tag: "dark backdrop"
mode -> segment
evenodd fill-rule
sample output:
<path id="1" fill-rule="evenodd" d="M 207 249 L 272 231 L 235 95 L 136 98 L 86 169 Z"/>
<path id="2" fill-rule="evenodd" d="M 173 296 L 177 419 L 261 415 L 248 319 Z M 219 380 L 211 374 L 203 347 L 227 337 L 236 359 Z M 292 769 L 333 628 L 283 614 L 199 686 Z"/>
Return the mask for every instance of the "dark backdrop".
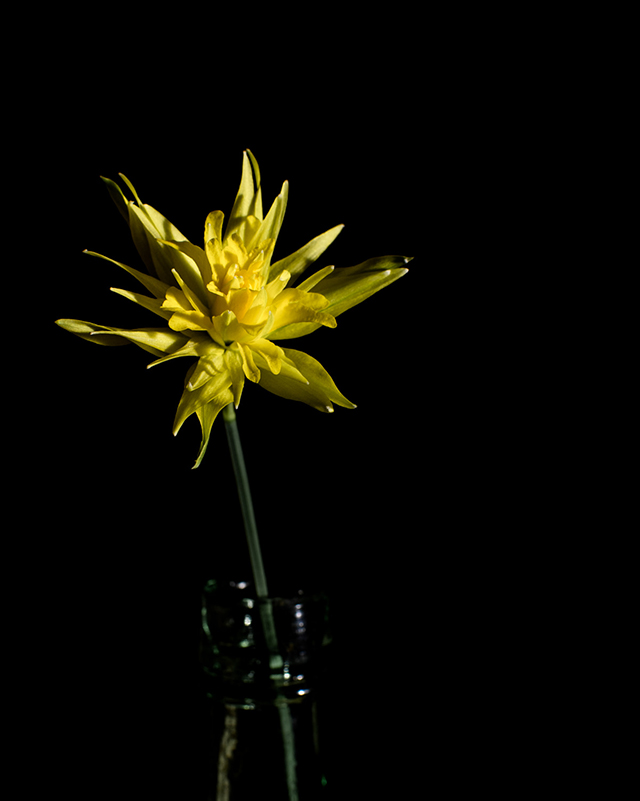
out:
<path id="1" fill-rule="evenodd" d="M 340 716 L 332 744 L 346 799 L 386 782 L 400 794 L 421 771 L 426 746 L 446 754 L 451 722 L 437 711 L 453 703 L 449 677 L 460 668 L 449 654 L 455 635 L 449 624 L 460 601 L 460 545 L 468 509 L 456 491 L 470 465 L 461 456 L 466 401 L 453 381 L 462 369 L 459 360 L 460 315 L 456 293 L 463 267 L 455 256 L 461 234 L 455 230 L 456 152 L 442 109 L 442 87 L 427 78 L 428 57 L 415 44 L 394 50 L 382 29 L 376 39 L 353 38 L 351 54 L 331 35 L 315 55 L 298 48 L 282 62 L 274 56 L 238 76 L 215 48 L 201 64 L 189 64 L 189 46 L 179 56 L 158 45 L 140 57 L 117 37 L 94 47 L 87 36 L 48 84 L 49 112 L 40 122 L 57 130 L 34 155 L 36 204 L 45 220 L 46 257 L 37 263 L 48 290 L 42 304 L 43 367 L 52 377 L 25 442 L 40 457 L 31 468 L 46 509 L 46 535 L 37 534 L 38 601 L 46 650 L 54 655 L 56 691 L 48 694 L 52 738 L 62 718 L 73 723 L 65 744 L 82 769 L 54 758 L 54 774 L 64 783 L 77 769 L 95 783 L 91 798 L 111 797 L 127 775 L 129 798 L 199 799 L 198 711 L 200 703 L 197 658 L 201 586 L 212 575 L 246 575 L 248 562 L 222 418 L 217 421 L 201 468 L 191 471 L 201 436 L 195 417 L 187 421 L 176 439 L 170 431 L 187 364 L 179 360 L 146 371 L 150 356 L 136 347 L 104 348 L 83 341 L 53 325 L 56 318 L 69 317 L 123 327 L 155 325 L 158 319 L 108 290 L 110 286 L 138 289 L 136 282 L 116 266 L 81 253 L 87 248 L 140 268 L 128 230 L 99 177 L 126 174 L 144 201 L 161 211 L 192 241 L 201 245 L 205 216 L 214 208 L 229 213 L 240 179 L 243 149 L 252 149 L 261 166 L 265 211 L 286 179 L 290 182 L 289 205 L 275 255 L 278 259 L 339 222 L 346 227 L 317 265 L 349 266 L 379 254 L 414 256 L 408 275 L 338 319 L 338 326 L 290 343 L 318 358 L 356 408 L 325 415 L 247 383 L 238 416 L 268 571 L 275 585 L 325 588 L 332 598 L 340 671 L 334 678 Z M 332 70 L 308 67 L 333 59 Z M 361 624 L 351 627 L 355 607 Z"/>

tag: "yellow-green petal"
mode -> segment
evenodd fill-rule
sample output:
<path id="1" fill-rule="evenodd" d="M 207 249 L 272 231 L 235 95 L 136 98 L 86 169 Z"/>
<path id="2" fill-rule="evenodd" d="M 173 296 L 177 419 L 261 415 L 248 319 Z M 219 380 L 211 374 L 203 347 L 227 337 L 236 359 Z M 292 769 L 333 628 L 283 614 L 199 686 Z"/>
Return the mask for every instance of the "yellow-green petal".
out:
<path id="1" fill-rule="evenodd" d="M 275 374 L 279 373 L 281 369 L 282 363 L 283 350 L 267 339 L 259 338 L 248 343 L 248 347 L 255 353 L 259 354 L 265 361 L 270 371 Z"/>
<path id="2" fill-rule="evenodd" d="M 111 287 L 110 290 L 134 302 L 161 317 L 168 320 L 171 316 L 172 312 L 162 308 L 163 304 L 161 300 L 156 298 L 150 298 L 141 294 L 122 289 Z"/>
<path id="3" fill-rule="evenodd" d="M 122 346 L 128 344 L 127 340 L 119 336 L 108 333 L 109 329 L 105 327 L 89 322 L 75 319 L 69 319 L 63 318 L 55 321 L 57 325 L 81 338 L 94 343 L 109 346 Z"/>
<path id="4" fill-rule="evenodd" d="M 155 366 L 159 364 L 176 358 L 187 357 L 196 357 L 200 356 L 203 349 L 203 338 L 206 346 L 209 343 L 213 344 L 210 339 L 206 334 L 199 334 L 193 333 L 182 347 L 148 364 L 147 367 Z M 175 335 L 172 331 L 171 333 Z"/>
<path id="5" fill-rule="evenodd" d="M 103 176 L 100 176 L 102 180 L 106 185 L 110 195 L 119 211 L 127 223 L 129 222 L 128 202 L 119 186 L 113 181 Z"/>
<path id="6" fill-rule="evenodd" d="M 159 280 L 145 273 L 143 273 L 125 264 L 98 253 L 91 251 L 85 250 L 84 253 L 104 260 L 112 263 L 123 269 L 135 278 L 149 291 L 157 298 L 163 298 L 170 284 Z"/>
<path id="7" fill-rule="evenodd" d="M 233 233 L 238 230 L 248 216 L 253 216 L 261 220 L 263 216 L 259 169 L 256 161 L 250 151 L 244 151 L 243 156 L 243 165 L 240 186 L 225 230 L 224 239 L 230 238 Z M 255 173 L 255 189 L 253 173 Z"/>
<path id="8" fill-rule="evenodd" d="M 178 334 L 168 329 L 160 328 L 127 329 L 108 328 L 109 331 L 125 338 L 153 355 L 158 356 L 163 353 L 171 353 L 181 348 L 185 343 L 185 337 Z"/>
<path id="9" fill-rule="evenodd" d="M 198 389 L 213 378 L 217 378 L 222 373 L 229 373 L 224 356 L 224 348 L 214 347 L 207 353 L 200 357 L 192 374 L 187 384 L 187 388 L 190 392 Z"/>
<path id="10" fill-rule="evenodd" d="M 338 225 L 314 238 L 297 251 L 273 264 L 270 269 L 269 280 L 272 280 L 280 274 L 283 270 L 287 270 L 294 277 L 301 275 L 309 266 L 315 262 L 340 233 L 345 225 Z"/>
<path id="11" fill-rule="evenodd" d="M 356 406 L 342 394 L 329 374 L 319 362 L 307 354 L 299 351 L 288 349 L 283 349 L 288 363 L 284 361 L 280 372 L 277 376 L 266 370 L 261 370 L 260 386 L 276 395 L 286 398 L 303 402 L 323 412 L 332 412 L 334 403 L 343 407 L 352 409 Z M 294 378 L 294 371 L 300 373 L 309 384 L 305 384 Z"/>
<path id="12" fill-rule="evenodd" d="M 103 345 L 120 345 L 129 342 L 135 344 L 155 356 L 160 356 L 165 353 L 179 350 L 187 341 L 185 337 L 167 329 L 160 328 L 124 329 L 99 325 L 84 321 L 69 319 L 61 319 L 56 321 L 58 325 L 84 339 Z"/>
<path id="13" fill-rule="evenodd" d="M 323 279 L 314 287 L 314 291 L 324 296 L 328 302 L 324 312 L 336 317 L 397 280 L 409 271 L 405 266 L 411 259 L 403 256 L 384 256 L 386 257 L 373 258 L 351 268 L 339 268 Z M 323 324 L 319 321 L 294 323 L 278 329 L 268 337 L 273 340 L 297 338 L 312 333 Z"/>
<path id="14" fill-rule="evenodd" d="M 288 182 L 284 181 L 280 194 L 276 198 L 260 228 L 254 236 L 251 242 L 247 243 L 247 248 L 250 249 L 260 242 L 270 239 L 275 243 L 279 234 L 285 214 L 288 197 Z M 265 254 L 266 258 L 265 263 L 265 276 L 269 275 L 267 268 L 270 263 L 272 250 Z"/>
<path id="15" fill-rule="evenodd" d="M 237 343 L 240 356 L 242 360 L 243 371 L 246 377 L 251 381 L 255 383 L 259 382 L 261 373 L 255 362 L 253 351 L 248 346 L 241 343 Z"/>
<path id="16" fill-rule="evenodd" d="M 199 467 L 206 452 L 209 442 L 211 429 L 216 418 L 220 411 L 234 401 L 234 396 L 230 390 L 226 389 L 205 405 L 196 410 L 196 414 L 200 422 L 202 433 L 202 439 L 201 444 L 196 461 L 192 469 Z"/>
<path id="17" fill-rule="evenodd" d="M 186 386 L 178 406 L 174 420 L 173 433 L 177 434 L 187 418 L 206 404 L 212 401 L 219 395 L 229 389 L 232 383 L 230 374 L 226 371 L 218 374 L 195 390 L 189 390 L 188 384 L 195 370 L 195 366 L 187 374 Z M 233 395 L 230 391 L 229 396 L 233 401 Z"/>
<path id="18" fill-rule="evenodd" d="M 205 221 L 205 226 L 204 241 L 205 243 L 212 239 L 216 239 L 222 242 L 222 228 L 224 220 L 224 213 L 221 211 L 211 211 Z"/>
<path id="19" fill-rule="evenodd" d="M 230 348 L 226 349 L 224 354 L 227 367 L 229 371 L 232 381 L 233 401 L 236 408 L 238 407 L 244 386 L 245 376 L 243 366 L 243 361 L 240 350 L 240 345 L 236 343 Z"/>
<path id="20" fill-rule="evenodd" d="M 271 340 L 291 338 L 290 330 L 298 326 L 311 325 L 313 330 L 322 326 L 335 328 L 337 324 L 333 315 L 328 313 L 329 309 L 328 301 L 322 294 L 314 292 L 305 292 L 295 289 L 285 289 L 275 300 L 273 304 L 274 314 L 274 326 L 266 337 Z"/>
<path id="21" fill-rule="evenodd" d="M 298 285 L 296 288 L 301 291 L 307 292 L 314 288 L 319 282 L 332 273 L 335 268 L 335 265 L 329 265 L 314 273 Z"/>
<path id="22" fill-rule="evenodd" d="M 159 278 L 168 284 L 174 284 L 172 272 L 174 268 L 204 300 L 205 297 L 204 284 L 196 263 L 191 257 L 172 244 L 187 240 L 171 223 L 152 207 L 144 205 L 143 209 L 130 202 L 132 232 L 137 249 L 145 261 L 151 260 L 152 269 Z"/>
<path id="23" fill-rule="evenodd" d="M 330 301 L 327 310 L 336 316 L 358 304 L 383 288 L 393 283 L 408 272 L 405 265 L 412 259 L 404 256 L 383 256 L 369 259 L 361 264 L 348 268 L 339 268 L 316 285 L 315 290 L 325 296 Z"/>
<path id="24" fill-rule="evenodd" d="M 196 291 L 201 299 L 205 297 L 204 287 L 211 279 L 209 262 L 203 249 L 187 240 L 179 241 L 157 240 L 162 244 L 175 250 L 181 253 L 184 258 L 181 270 L 176 270 L 187 283 L 191 282 L 195 291 Z"/>

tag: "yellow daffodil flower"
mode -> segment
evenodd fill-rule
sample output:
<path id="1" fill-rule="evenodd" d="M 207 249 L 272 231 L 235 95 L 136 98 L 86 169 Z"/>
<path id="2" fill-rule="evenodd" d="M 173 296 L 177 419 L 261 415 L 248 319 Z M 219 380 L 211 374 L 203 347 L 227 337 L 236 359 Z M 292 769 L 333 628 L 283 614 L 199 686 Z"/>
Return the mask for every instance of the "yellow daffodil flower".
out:
<path id="1" fill-rule="evenodd" d="M 408 258 L 393 256 L 370 259 L 354 267 L 337 269 L 328 265 L 294 287 L 290 285 L 326 250 L 343 228 L 342 224 L 320 234 L 294 253 L 272 264 L 272 257 L 287 205 L 288 183 L 284 184 L 267 215 L 263 216 L 260 174 L 254 155 L 249 150 L 243 154 L 242 178 L 232 211 L 223 235 L 224 213 L 211 211 L 204 224 L 204 249 L 191 243 L 160 212 L 141 202 L 132 184 L 121 174 L 135 199 L 128 201 L 117 184 L 103 177 L 112 197 L 130 227 L 134 243 L 147 269 L 145 273 L 97 253 L 89 254 L 117 264 L 137 279 L 151 296 L 112 287 L 114 291 L 166 320 L 165 327 L 120 329 L 72 319 L 58 319 L 56 324 L 87 340 L 104 345 L 133 343 L 157 357 L 148 367 L 179 357 L 193 357 L 197 360 L 187 373 L 183 395 L 178 405 L 173 430 L 175 435 L 190 415 L 197 414 L 202 430 L 202 442 L 195 466 L 199 466 L 206 450 L 213 421 L 223 408 L 233 403 L 237 409 L 246 379 L 279 396 L 302 401 L 321 411 L 333 412 L 333 404 L 354 409 L 320 363 L 304 352 L 278 346 L 275 341 L 301 337 L 323 326 L 336 327 L 336 317 L 405 274 Z"/>

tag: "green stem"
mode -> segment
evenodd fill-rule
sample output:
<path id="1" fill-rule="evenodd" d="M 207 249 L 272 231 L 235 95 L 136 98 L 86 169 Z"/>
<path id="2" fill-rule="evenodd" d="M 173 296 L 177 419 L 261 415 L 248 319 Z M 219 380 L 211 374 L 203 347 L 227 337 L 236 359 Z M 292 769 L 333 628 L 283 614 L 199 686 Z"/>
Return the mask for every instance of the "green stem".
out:
<path id="1" fill-rule="evenodd" d="M 236 480 L 252 567 L 257 597 L 268 598 L 268 589 L 253 507 L 251 494 L 233 404 L 230 404 L 223 409 L 223 413 L 232 462 Z"/>
<path id="2" fill-rule="evenodd" d="M 271 604 L 268 598 L 268 589 L 247 473 L 233 405 L 232 403 L 222 410 L 241 507 L 256 591 L 258 599 L 264 599 L 263 603 L 258 602 L 267 645 L 270 655 L 270 668 L 275 671 L 282 667 L 283 661 L 279 651 Z M 283 741 L 289 801 L 298 801 L 297 784 L 295 772 L 295 757 L 291 713 L 285 698 L 279 694 L 276 700 L 279 712 Z"/>

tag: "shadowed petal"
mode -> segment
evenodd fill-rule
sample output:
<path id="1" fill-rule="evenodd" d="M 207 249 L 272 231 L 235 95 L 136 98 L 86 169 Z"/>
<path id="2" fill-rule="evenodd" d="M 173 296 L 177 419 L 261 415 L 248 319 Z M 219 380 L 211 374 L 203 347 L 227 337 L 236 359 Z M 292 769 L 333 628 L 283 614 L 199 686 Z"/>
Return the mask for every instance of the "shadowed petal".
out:
<path id="1" fill-rule="evenodd" d="M 333 412 L 333 403 L 350 409 L 357 408 L 338 389 L 331 377 L 321 364 L 311 356 L 302 352 L 289 349 L 283 349 L 288 362 L 283 360 L 283 365 L 279 375 L 274 375 L 265 369 L 261 371 L 260 385 L 265 389 L 282 397 L 303 402 L 320 411 L 327 412 Z M 296 373 L 301 374 L 308 383 L 303 383 L 294 377 Z M 260 356 L 255 359 L 259 362 Z"/>

